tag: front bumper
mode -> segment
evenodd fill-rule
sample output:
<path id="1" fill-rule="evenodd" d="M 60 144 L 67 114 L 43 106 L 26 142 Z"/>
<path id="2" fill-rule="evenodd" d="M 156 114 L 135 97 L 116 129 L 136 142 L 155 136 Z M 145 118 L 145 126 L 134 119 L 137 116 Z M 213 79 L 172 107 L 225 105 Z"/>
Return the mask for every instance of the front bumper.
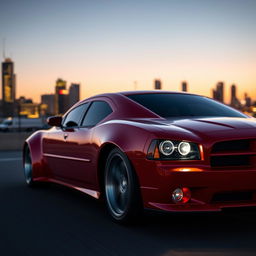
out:
<path id="1" fill-rule="evenodd" d="M 169 162 L 144 160 L 140 159 L 133 162 L 139 179 L 142 197 L 145 208 L 162 210 L 167 211 L 183 211 L 191 212 L 198 211 L 221 211 L 223 208 L 256 206 L 256 168 L 213 169 L 206 166 L 199 165 L 181 166 L 175 166 Z M 189 202 L 184 204 L 180 203 L 173 203 L 171 193 L 177 188 L 186 187 L 191 190 L 191 198 Z M 247 195 L 242 197 L 238 195 Z M 228 199 L 225 195 L 229 195 Z"/>

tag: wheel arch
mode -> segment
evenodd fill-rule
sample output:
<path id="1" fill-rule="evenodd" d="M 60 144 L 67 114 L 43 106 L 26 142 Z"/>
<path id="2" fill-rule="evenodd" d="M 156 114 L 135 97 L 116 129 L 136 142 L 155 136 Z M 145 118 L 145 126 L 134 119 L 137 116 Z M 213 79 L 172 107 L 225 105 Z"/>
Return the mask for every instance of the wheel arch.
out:
<path id="1" fill-rule="evenodd" d="M 99 152 L 99 155 L 97 163 L 97 175 L 99 187 L 102 196 L 103 194 L 104 196 L 104 173 L 106 161 L 109 154 L 114 148 L 118 148 L 121 150 L 117 145 L 111 142 L 108 142 L 103 145 L 102 146 Z"/>
<path id="2" fill-rule="evenodd" d="M 126 155 L 136 176 L 139 186 L 141 183 L 141 177 L 135 168 L 136 166 L 137 159 L 145 159 L 146 149 L 152 135 L 149 131 L 131 124 L 115 122 L 113 123 L 109 123 L 103 124 L 97 127 L 94 132 L 92 141 L 98 146 L 97 157 L 95 165 L 96 169 L 96 178 L 97 188 L 101 194 L 104 193 L 104 174 L 105 166 L 108 154 L 110 153 L 112 149 L 117 148 Z"/>
<path id="3" fill-rule="evenodd" d="M 133 164 L 127 153 L 120 147 L 116 144 L 112 142 L 108 142 L 103 145 L 102 146 L 100 150 L 97 165 L 97 175 L 99 187 L 102 196 L 103 194 L 104 196 L 104 174 L 105 166 L 107 159 L 108 156 L 112 150 L 116 148 L 118 149 L 125 154 L 130 163 L 131 166 L 135 174 L 138 184 L 139 186 L 139 179 L 137 173 Z"/>
<path id="4" fill-rule="evenodd" d="M 23 162 L 24 160 L 24 154 L 27 147 L 28 147 L 30 151 L 33 168 L 33 176 L 34 178 L 38 178 L 44 176 L 45 176 L 44 171 L 43 165 L 44 165 L 43 157 L 42 144 L 42 140 L 43 132 L 39 131 L 34 133 L 31 136 L 26 139 L 23 145 Z"/>

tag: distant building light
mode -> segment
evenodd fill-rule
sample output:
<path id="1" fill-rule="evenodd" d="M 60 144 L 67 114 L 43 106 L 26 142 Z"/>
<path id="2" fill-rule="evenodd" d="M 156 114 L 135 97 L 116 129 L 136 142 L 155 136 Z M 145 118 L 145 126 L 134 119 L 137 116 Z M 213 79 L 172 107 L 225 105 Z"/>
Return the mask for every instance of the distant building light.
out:
<path id="1" fill-rule="evenodd" d="M 67 95 L 68 94 L 68 90 L 64 89 L 62 89 L 58 91 L 58 94 L 61 95 Z"/>
<path id="2" fill-rule="evenodd" d="M 39 118 L 39 114 L 37 113 L 35 114 L 31 114 L 26 117 L 30 119 Z"/>

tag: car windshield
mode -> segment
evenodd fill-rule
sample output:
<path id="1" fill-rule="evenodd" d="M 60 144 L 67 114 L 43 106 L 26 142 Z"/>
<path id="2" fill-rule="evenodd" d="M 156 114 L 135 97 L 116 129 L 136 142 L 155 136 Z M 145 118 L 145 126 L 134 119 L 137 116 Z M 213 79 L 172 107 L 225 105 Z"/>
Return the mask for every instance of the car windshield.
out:
<path id="1" fill-rule="evenodd" d="M 246 118 L 247 116 L 240 112 L 234 109 L 223 104 L 208 98 L 201 96 L 185 94 L 171 93 L 153 93 L 149 94 L 141 94 L 127 95 L 127 97 L 136 102 L 142 105 L 148 109 L 162 117 L 166 118 L 181 117 L 235 117 Z"/>

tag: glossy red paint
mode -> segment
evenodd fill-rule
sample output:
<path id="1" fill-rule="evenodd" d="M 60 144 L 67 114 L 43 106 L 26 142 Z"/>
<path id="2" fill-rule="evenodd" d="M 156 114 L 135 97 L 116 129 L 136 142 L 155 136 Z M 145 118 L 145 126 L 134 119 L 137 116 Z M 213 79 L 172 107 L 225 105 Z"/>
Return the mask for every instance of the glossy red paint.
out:
<path id="1" fill-rule="evenodd" d="M 155 209 L 167 211 L 219 211 L 224 208 L 233 207 L 256 206 L 256 123 L 254 118 L 233 118 L 185 119 L 169 121 L 161 117 L 129 99 L 125 96 L 136 92 L 128 92 L 99 95 L 77 103 L 72 109 L 84 103 L 100 100 L 105 101 L 111 106 L 113 112 L 98 124 L 90 128 L 83 127 L 63 130 L 62 128 L 54 127 L 46 131 L 39 131 L 35 133 L 26 140 L 26 144 L 30 148 L 33 165 L 33 179 L 37 181 L 56 182 L 77 189 L 99 199 L 102 192 L 101 180 L 103 176 L 105 160 L 103 156 L 110 148 L 117 147 L 127 155 L 135 171 L 139 181 L 142 199 L 145 208 Z M 199 145 L 201 160 L 185 161 L 170 161 L 148 160 L 146 156 L 150 143 L 155 139 L 168 139 L 192 142 Z M 248 140 L 250 144 L 248 150 L 240 150 L 212 151 L 217 142 Z M 232 166 L 214 166 L 212 161 L 227 156 L 244 156 L 248 157 L 250 165 Z M 188 202 L 176 204 L 172 200 L 172 192 L 177 188 L 188 188 L 191 193 L 191 198 Z M 146 93 L 158 93 L 150 91 Z"/>

